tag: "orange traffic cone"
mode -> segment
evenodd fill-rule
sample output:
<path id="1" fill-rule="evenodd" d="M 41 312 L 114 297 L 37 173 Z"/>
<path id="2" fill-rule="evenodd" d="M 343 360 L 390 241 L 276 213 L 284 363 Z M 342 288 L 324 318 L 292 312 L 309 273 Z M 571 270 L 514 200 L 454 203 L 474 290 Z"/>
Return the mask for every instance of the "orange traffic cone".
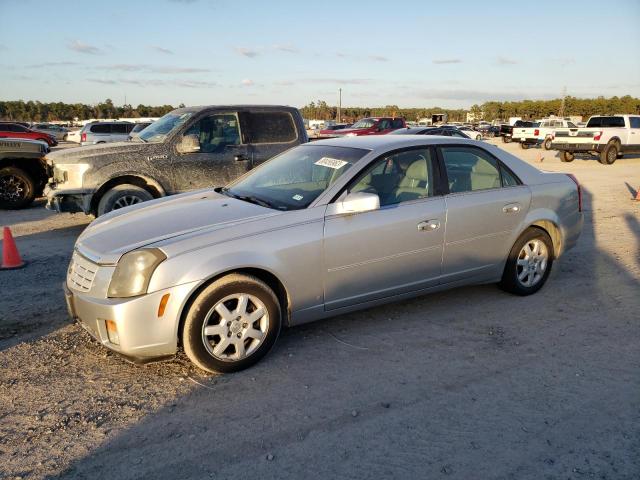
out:
<path id="1" fill-rule="evenodd" d="M 17 269 L 22 267 L 26 264 L 21 258 L 9 227 L 4 227 L 3 234 L 2 263 L 0 267 L 0 270 L 13 269 Z"/>
<path id="2" fill-rule="evenodd" d="M 636 191 L 636 194 L 634 200 L 639 201 L 640 201 L 640 189 L 639 187 Z"/>

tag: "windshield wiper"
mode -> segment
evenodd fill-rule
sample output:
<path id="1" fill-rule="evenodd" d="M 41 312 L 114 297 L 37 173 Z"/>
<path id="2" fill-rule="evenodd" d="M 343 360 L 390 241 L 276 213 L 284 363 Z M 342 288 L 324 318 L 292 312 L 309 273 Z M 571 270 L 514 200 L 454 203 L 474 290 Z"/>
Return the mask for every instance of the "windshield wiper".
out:
<path id="1" fill-rule="evenodd" d="M 267 201 L 254 196 L 240 195 L 233 193 L 227 188 L 222 188 L 221 192 L 226 195 L 240 200 L 259 205 L 268 208 L 273 209 L 277 209 L 274 205 Z"/>

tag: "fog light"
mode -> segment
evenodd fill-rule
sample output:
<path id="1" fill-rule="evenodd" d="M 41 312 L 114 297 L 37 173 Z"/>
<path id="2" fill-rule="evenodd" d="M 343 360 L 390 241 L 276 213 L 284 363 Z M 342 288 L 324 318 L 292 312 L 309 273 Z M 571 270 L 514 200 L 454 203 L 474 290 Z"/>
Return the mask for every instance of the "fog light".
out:
<path id="1" fill-rule="evenodd" d="M 111 320 L 105 320 L 105 322 L 108 338 L 110 342 L 114 344 L 119 345 L 119 336 L 117 330 L 117 326 L 115 322 Z"/>

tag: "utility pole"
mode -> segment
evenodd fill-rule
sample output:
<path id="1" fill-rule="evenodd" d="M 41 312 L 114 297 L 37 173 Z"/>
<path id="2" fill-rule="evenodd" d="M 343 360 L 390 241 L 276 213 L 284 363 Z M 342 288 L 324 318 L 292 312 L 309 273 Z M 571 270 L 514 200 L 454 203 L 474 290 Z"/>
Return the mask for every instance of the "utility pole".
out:
<path id="1" fill-rule="evenodd" d="M 561 118 L 564 118 L 565 110 L 565 101 L 567 93 L 567 91 L 566 87 L 567 86 L 563 87 L 561 104 L 559 114 L 558 116 Z"/>
<path id="2" fill-rule="evenodd" d="M 337 123 L 341 123 L 341 93 L 342 89 L 340 88 L 339 87 L 338 98 L 337 119 Z"/>

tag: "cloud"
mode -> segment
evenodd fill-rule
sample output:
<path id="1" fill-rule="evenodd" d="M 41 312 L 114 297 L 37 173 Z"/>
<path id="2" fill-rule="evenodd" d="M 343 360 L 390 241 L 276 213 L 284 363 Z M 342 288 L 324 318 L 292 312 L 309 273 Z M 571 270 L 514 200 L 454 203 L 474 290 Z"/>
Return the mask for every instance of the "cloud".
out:
<path id="1" fill-rule="evenodd" d="M 497 63 L 500 65 L 514 65 L 518 63 L 516 60 L 511 59 L 501 56 L 500 55 L 497 59 Z"/>
<path id="2" fill-rule="evenodd" d="M 151 49 L 157 52 L 168 55 L 172 55 L 175 53 L 171 50 L 160 46 L 154 45 L 150 46 Z"/>
<path id="3" fill-rule="evenodd" d="M 66 47 L 70 49 L 79 53 L 94 55 L 98 55 L 102 53 L 102 50 L 97 47 L 83 43 L 77 40 L 75 40 L 70 43 Z"/>
<path id="4" fill-rule="evenodd" d="M 360 85 L 372 83 L 372 79 L 354 78 L 312 78 L 305 81 L 307 83 L 330 84 L 341 84 L 348 85 L 346 84 L 356 85 Z"/>
<path id="5" fill-rule="evenodd" d="M 243 79 L 241 82 L 242 85 L 245 86 L 253 86 L 254 84 L 253 80 L 249 79 Z"/>
<path id="6" fill-rule="evenodd" d="M 259 55 L 258 51 L 243 47 L 234 47 L 235 52 L 240 55 L 250 58 L 254 58 L 258 56 Z"/>
<path id="7" fill-rule="evenodd" d="M 121 79 L 117 80 L 105 79 L 97 79 L 91 78 L 87 80 L 93 83 L 97 83 L 105 85 L 132 85 L 142 87 L 166 87 L 199 88 L 210 88 L 219 86 L 216 82 L 208 81 L 200 81 L 176 79 L 171 80 L 159 79 Z"/>
<path id="8" fill-rule="evenodd" d="M 289 53 L 293 53 L 295 54 L 300 53 L 298 49 L 292 45 L 288 44 L 283 44 L 285 45 L 279 44 L 277 44 L 272 47 L 276 50 Z"/>
<path id="9" fill-rule="evenodd" d="M 116 64 L 112 65 L 104 65 L 97 68 L 103 70 L 108 70 L 130 72 L 143 72 L 150 73 L 173 74 L 207 73 L 211 71 L 209 69 L 188 67 L 166 66 L 157 66 L 145 64 Z"/>
<path id="10" fill-rule="evenodd" d="M 58 62 L 47 62 L 36 64 L 27 65 L 23 68 L 30 68 L 28 69 L 35 68 L 49 67 L 68 66 L 72 66 L 81 64 L 79 62 L 65 61 L 60 61 Z"/>
<path id="11" fill-rule="evenodd" d="M 350 56 L 350 55 L 344 52 L 336 52 L 336 56 L 340 58 L 349 58 Z"/>
<path id="12" fill-rule="evenodd" d="M 462 59 L 452 58 L 450 59 L 435 59 L 431 62 L 434 64 L 458 64 L 462 63 Z"/>
<path id="13" fill-rule="evenodd" d="M 280 86 L 291 86 L 295 84 L 296 83 L 290 80 L 284 80 L 282 81 L 278 81 L 274 82 L 275 85 Z"/>
<path id="14" fill-rule="evenodd" d="M 374 61 L 381 62 L 388 62 L 389 60 L 388 58 L 383 56 L 377 55 L 372 55 L 368 58 Z"/>
<path id="15" fill-rule="evenodd" d="M 97 79 L 89 78 L 91 79 L 87 79 L 89 82 L 107 85 L 115 85 L 119 82 L 114 81 L 116 80 Z"/>

